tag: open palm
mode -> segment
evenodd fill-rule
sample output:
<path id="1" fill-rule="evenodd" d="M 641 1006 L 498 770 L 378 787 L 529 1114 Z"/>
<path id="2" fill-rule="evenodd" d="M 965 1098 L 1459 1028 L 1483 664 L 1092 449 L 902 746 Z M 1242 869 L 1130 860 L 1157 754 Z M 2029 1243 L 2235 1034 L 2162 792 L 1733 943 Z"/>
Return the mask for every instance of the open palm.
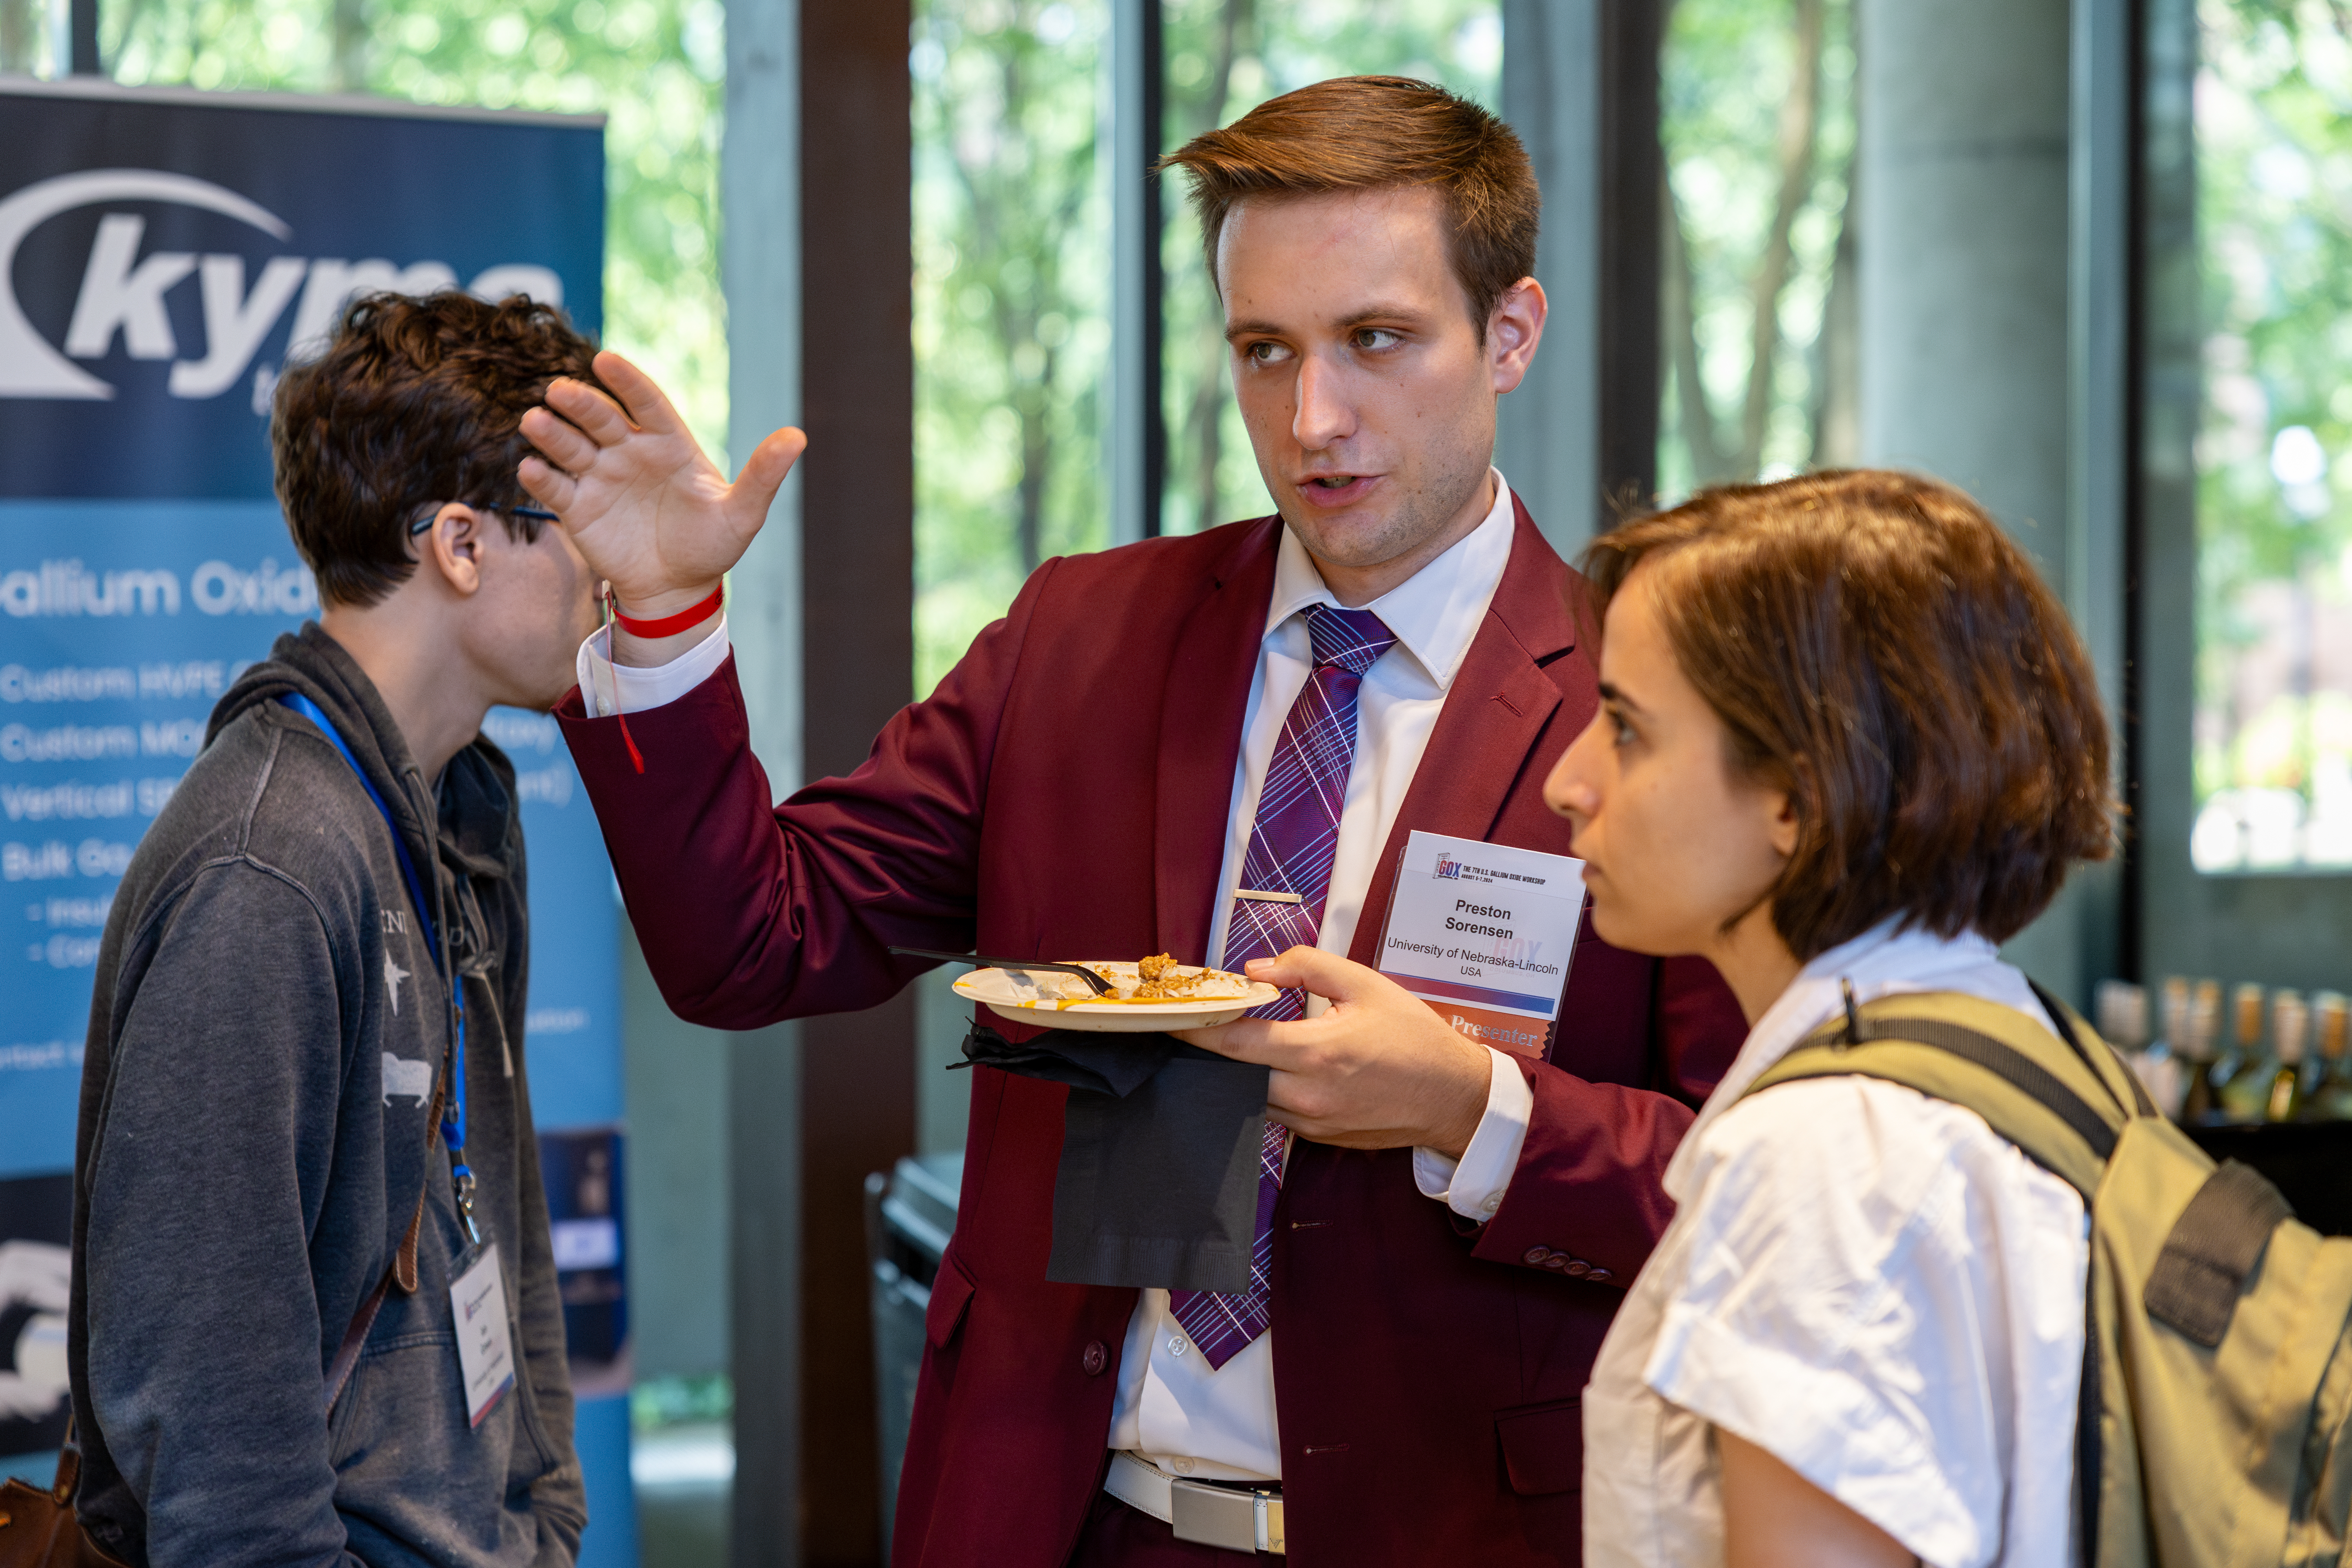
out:
<path id="1" fill-rule="evenodd" d="M 606 350 L 596 356 L 593 368 L 613 396 L 584 382 L 564 377 L 550 384 L 545 404 L 524 414 L 520 429 L 540 454 L 524 458 L 518 474 L 526 491 L 554 512 L 594 573 L 608 581 L 627 611 L 659 616 L 707 595 L 757 536 L 778 488 L 807 442 L 795 427 L 776 431 L 761 443 L 731 485 L 706 456 L 658 385 L 623 356 Z"/>

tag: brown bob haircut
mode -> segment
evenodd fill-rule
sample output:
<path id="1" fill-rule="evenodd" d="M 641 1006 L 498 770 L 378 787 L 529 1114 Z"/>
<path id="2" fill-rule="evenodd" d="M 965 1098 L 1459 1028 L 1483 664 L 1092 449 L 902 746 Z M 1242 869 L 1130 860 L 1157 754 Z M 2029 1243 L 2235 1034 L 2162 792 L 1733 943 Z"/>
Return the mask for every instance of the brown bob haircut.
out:
<path id="1" fill-rule="evenodd" d="M 1213 282 L 1223 225 L 1236 202 L 1254 195 L 1298 196 L 1348 191 L 1429 186 L 1444 194 L 1451 226 L 1451 260 L 1483 343 L 1486 322 L 1501 293 L 1535 270 L 1541 196 L 1526 151 L 1511 128 L 1482 107 L 1424 81 L 1400 77 L 1362 76 L 1328 79 L 1267 100 L 1228 126 L 1207 132 L 1162 159 L 1158 167 L 1187 170 Z"/>
<path id="2" fill-rule="evenodd" d="M 276 390 L 271 432 L 277 493 L 299 552 L 314 574 L 324 603 L 359 606 L 375 604 L 404 583 L 416 567 L 407 531 L 412 519 L 428 503 L 461 502 L 485 509 L 526 503 L 516 468 L 530 448 L 518 428 L 522 414 L 541 401 L 550 380 L 566 375 L 598 384 L 590 365 L 597 348 L 554 308 L 518 295 L 494 304 L 453 290 L 419 297 L 378 292 L 352 302 L 319 356 L 288 367 Z M 497 512 L 509 534 L 535 540 L 539 524 Z"/>
<path id="3" fill-rule="evenodd" d="M 1584 559 L 1598 616 L 1639 565 L 1653 563 L 1647 584 L 1681 669 L 1725 723 L 1739 773 L 1790 795 L 1798 825 L 1797 848 L 1769 896 L 1775 928 L 1801 960 L 1809 960 L 1892 917 L 1947 938 L 1972 931 L 1998 942 L 2015 934 L 2051 902 L 2073 861 L 2110 854 L 2116 810 L 2108 777 L 2109 735 L 2089 661 L 2063 608 L 2018 545 L 1963 492 L 1934 479 L 1863 469 L 1703 490 L 1681 506 L 1626 523 L 1594 542 Z"/>

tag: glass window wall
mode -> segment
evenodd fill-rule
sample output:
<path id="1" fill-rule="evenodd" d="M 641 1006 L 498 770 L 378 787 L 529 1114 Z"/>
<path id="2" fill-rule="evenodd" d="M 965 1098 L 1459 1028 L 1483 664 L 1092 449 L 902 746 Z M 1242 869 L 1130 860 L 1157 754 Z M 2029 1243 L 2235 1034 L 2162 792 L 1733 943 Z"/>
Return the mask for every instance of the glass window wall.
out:
<path id="1" fill-rule="evenodd" d="M 0 0 L 0 73 L 50 78 L 64 74 L 56 57 L 58 52 L 51 29 L 54 19 L 54 8 L 39 0 Z"/>
<path id="2" fill-rule="evenodd" d="M 2197 449 L 2196 685 L 2193 773 L 2198 806 L 2189 851 L 2204 872 L 2352 869 L 2352 21 L 2340 5 L 2260 0 L 2203 0 L 2199 8 L 2200 62 L 2195 96 L 2199 265 L 2201 275 L 2204 395 Z"/>
<path id="3" fill-rule="evenodd" d="M 913 78 L 914 343 L 916 364 L 916 692 L 927 695 L 1043 559 L 1109 542 L 1103 425 L 1111 286 L 1108 173 L 1097 157 L 1109 16 L 1102 0 L 928 0 L 917 6 L 909 60 Z"/>
<path id="4" fill-rule="evenodd" d="M 1855 233 L 1850 193 L 1855 137 L 1853 0 L 1674 0 L 1664 20 L 1659 124 L 1669 181 L 1661 246 L 1662 359 L 1658 489 L 1674 499 L 1706 483 L 1785 477 L 1810 468 L 1853 463 L 1858 454 L 1855 374 Z"/>

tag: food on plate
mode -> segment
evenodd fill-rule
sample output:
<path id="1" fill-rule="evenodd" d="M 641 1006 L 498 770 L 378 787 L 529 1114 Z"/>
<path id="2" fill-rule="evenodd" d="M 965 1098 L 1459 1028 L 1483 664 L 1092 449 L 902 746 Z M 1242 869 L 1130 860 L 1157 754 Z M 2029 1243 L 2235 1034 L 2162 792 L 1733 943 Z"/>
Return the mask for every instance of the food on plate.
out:
<path id="1" fill-rule="evenodd" d="M 1136 965 L 1138 982 L 1129 998 L 1134 1000 L 1190 998 L 1204 994 L 1214 995 L 1239 994 L 1213 989 L 1203 992 L 1203 982 L 1229 981 L 1240 982 L 1245 992 L 1247 982 L 1240 976 L 1208 969 L 1190 969 L 1177 963 L 1170 954 L 1163 953 L 1142 959 Z M 1097 972 L 1117 985 L 1119 979 L 1097 964 Z"/>
<path id="2" fill-rule="evenodd" d="M 1253 984 L 1245 977 L 1226 972 L 1177 963 L 1169 953 L 1160 953 L 1137 962 L 1080 962 L 1114 987 L 1110 993 L 1097 995 L 1080 977 L 1049 971 L 1003 970 L 1015 993 L 1014 1005 L 1064 1010 L 1074 1007 L 1166 1005 L 1235 1000 L 1250 995 Z"/>

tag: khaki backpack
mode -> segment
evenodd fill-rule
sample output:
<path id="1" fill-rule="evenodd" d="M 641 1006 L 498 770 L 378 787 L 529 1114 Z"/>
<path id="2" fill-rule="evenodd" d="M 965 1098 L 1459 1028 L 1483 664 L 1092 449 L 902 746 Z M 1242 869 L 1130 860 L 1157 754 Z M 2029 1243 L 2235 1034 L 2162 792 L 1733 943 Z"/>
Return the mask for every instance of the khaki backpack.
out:
<path id="1" fill-rule="evenodd" d="M 2083 1195 L 2091 1221 L 2085 1360 L 2077 1434 L 2077 1484 L 2084 1563 L 2094 1568 L 2293 1568 L 2347 1561 L 2347 1515 L 2352 1515 L 2352 1239 L 2325 1239 L 2299 1221 L 2270 1182 L 2234 1160 L 2218 1166 L 2150 1104 L 2134 1075 L 2079 1016 L 2035 987 L 2064 1039 L 2014 1008 L 1949 992 L 1889 996 L 1857 1009 L 1849 986 L 1845 1016 L 1802 1043 L 1757 1080 L 1748 1093 L 1796 1079 L 1853 1074 L 1885 1079 L 1966 1108 Z"/>

